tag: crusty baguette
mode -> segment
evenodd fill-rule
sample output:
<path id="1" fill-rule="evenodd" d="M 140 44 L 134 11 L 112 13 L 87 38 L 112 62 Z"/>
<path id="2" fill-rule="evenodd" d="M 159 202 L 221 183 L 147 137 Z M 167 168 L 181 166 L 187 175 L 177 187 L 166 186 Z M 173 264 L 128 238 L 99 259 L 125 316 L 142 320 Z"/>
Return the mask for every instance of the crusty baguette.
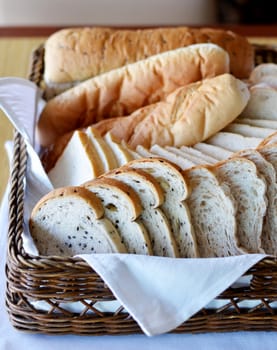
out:
<path id="1" fill-rule="evenodd" d="M 168 145 L 179 147 L 183 145 L 193 145 L 206 139 L 213 135 L 234 120 L 242 111 L 245 107 L 249 99 L 249 92 L 245 83 L 229 74 L 224 74 L 208 79 L 187 85 L 176 90 L 167 97 L 166 100 L 139 109 L 127 117 L 114 118 L 101 121 L 93 126 L 99 130 L 102 135 L 109 131 L 117 137 L 126 141 L 134 149 L 138 144 L 148 148 L 155 144 L 163 146 Z"/>
<path id="2" fill-rule="evenodd" d="M 252 47 L 247 39 L 233 32 L 220 29 L 179 27 L 135 30 L 122 30 L 107 28 L 70 28 L 59 31 L 50 36 L 45 44 L 45 66 L 44 79 L 48 85 L 57 87 L 70 86 L 68 83 L 77 82 L 84 80 L 130 63 L 138 61 L 159 53 L 198 43 L 214 43 L 225 49 L 230 54 L 231 68 L 231 72 L 239 78 L 247 78 L 254 66 L 254 56 Z"/>
<path id="3" fill-rule="evenodd" d="M 169 94 L 181 86 L 206 78 L 229 72 L 229 57 L 226 51 L 214 44 L 198 44 L 162 53 L 108 72 L 90 79 L 50 100 L 42 112 L 38 124 L 38 130 L 41 144 L 46 146 L 52 143 L 60 136 L 75 129 L 88 126 L 97 121 L 107 118 L 128 115 L 140 107 L 151 104 L 164 99 Z"/>

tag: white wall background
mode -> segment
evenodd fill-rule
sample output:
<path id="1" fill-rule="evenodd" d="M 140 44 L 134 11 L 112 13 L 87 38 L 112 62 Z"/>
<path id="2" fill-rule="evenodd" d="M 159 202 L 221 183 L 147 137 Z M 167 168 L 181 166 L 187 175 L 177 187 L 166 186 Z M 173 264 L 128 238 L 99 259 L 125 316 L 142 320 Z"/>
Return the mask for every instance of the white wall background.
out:
<path id="1" fill-rule="evenodd" d="M 193 25 L 212 24 L 215 20 L 215 11 L 214 0 L 0 0 L 0 26 L 4 26 L 61 25 L 77 25 L 81 24 L 102 25 L 124 25 L 128 26 L 145 25 L 173 25 L 184 24 Z"/>

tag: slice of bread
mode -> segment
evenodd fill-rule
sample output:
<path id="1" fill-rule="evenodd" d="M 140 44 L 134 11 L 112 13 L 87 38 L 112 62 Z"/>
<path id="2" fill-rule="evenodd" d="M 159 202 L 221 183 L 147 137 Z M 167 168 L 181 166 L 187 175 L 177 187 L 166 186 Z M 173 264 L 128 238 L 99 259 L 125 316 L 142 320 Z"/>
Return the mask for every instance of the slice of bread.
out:
<path id="1" fill-rule="evenodd" d="M 111 149 L 107 143 L 105 141 L 93 127 L 89 127 L 85 130 L 90 139 L 92 143 L 96 149 L 103 164 L 104 172 L 109 171 L 118 167 L 119 165 Z"/>
<path id="2" fill-rule="evenodd" d="M 203 161 L 203 164 L 213 164 L 217 162 L 218 160 L 218 159 L 207 154 L 206 153 L 196 149 L 196 148 L 184 146 L 181 146 L 180 149 L 182 151 L 186 153 L 184 154 L 190 154 L 198 158 Z"/>
<path id="3" fill-rule="evenodd" d="M 99 199 L 87 189 L 80 187 L 66 187 L 51 191 L 39 201 L 32 211 L 29 224 L 31 234 L 41 256 L 42 255 L 73 256 L 79 254 L 104 253 L 127 253 L 126 248 L 122 243 L 119 235 L 116 229 L 108 219 L 103 217 L 104 209 Z"/>
<path id="4" fill-rule="evenodd" d="M 158 145 L 153 145 L 150 150 L 150 151 L 158 156 L 170 161 L 178 166 L 183 170 L 190 168 L 193 166 L 197 165 L 196 164 L 190 160 L 185 158 L 170 151 Z"/>
<path id="5" fill-rule="evenodd" d="M 266 214 L 264 218 L 262 234 L 261 241 L 261 246 L 267 255 L 268 254 L 277 255 L 277 208 L 276 204 L 277 192 L 276 173 L 277 169 L 277 166 L 275 171 L 274 166 L 262 155 L 263 151 L 249 150 L 240 151 L 238 155 L 246 158 L 254 162 L 259 172 L 264 178 L 266 182 L 267 186 L 266 195 L 267 201 L 267 205 Z M 272 158 L 272 152 L 265 151 L 265 155 L 270 161 Z M 276 147 L 274 151 L 276 154 Z"/>
<path id="6" fill-rule="evenodd" d="M 135 158 L 133 156 L 131 153 L 129 148 L 128 150 L 128 147 L 122 145 L 119 139 L 118 139 L 113 135 L 109 132 L 105 134 L 104 139 L 110 148 L 114 155 L 116 159 L 118 166 L 120 166 L 124 165 Z"/>
<path id="7" fill-rule="evenodd" d="M 250 84 L 265 83 L 271 86 L 276 86 L 277 88 L 277 64 L 273 63 L 264 63 L 257 65 L 252 71 L 249 77 L 249 80 Z"/>
<path id="8" fill-rule="evenodd" d="M 182 174 L 181 173 L 181 169 L 165 160 L 160 158 L 145 159 L 137 160 L 130 162 L 128 166 L 135 169 L 141 169 L 152 175 L 156 179 L 163 190 L 165 197 L 165 201 L 162 203 L 161 208 L 168 219 L 174 235 L 179 251 L 180 257 L 187 258 L 193 258 L 198 256 L 195 234 L 191 222 L 190 213 L 185 201 L 187 197 L 189 190 Z"/>
<path id="9" fill-rule="evenodd" d="M 214 257 L 222 257 L 241 254 L 241 252 L 238 248 L 236 234 L 236 219 L 235 221 L 236 210 L 230 193 L 220 186 L 215 175 L 204 166 L 199 166 L 194 168 L 184 171 L 184 176 L 191 189 L 190 194 L 186 200 L 188 206 L 191 214 L 191 220 L 194 227 L 199 254 L 201 258 Z"/>
<path id="10" fill-rule="evenodd" d="M 237 123 L 231 123 L 222 131 L 225 131 L 242 135 L 247 137 L 251 137 L 264 138 L 274 133 L 275 129 L 261 127 L 253 126 L 247 124 Z"/>
<path id="11" fill-rule="evenodd" d="M 213 136 L 205 141 L 206 143 L 220 147 L 228 150 L 234 152 L 241 151 L 239 150 L 250 148 L 255 148 L 261 143 L 262 139 L 262 138 L 251 137 L 247 137 L 237 134 L 229 132 L 218 132 Z"/>
<path id="12" fill-rule="evenodd" d="M 237 203 L 237 212 L 236 216 L 237 224 L 237 239 L 241 248 L 250 253 L 263 253 L 263 249 L 261 247 L 261 240 L 264 217 L 266 213 L 266 183 L 262 177 L 260 176 L 254 163 L 246 158 L 235 157 L 217 164 L 212 168 L 220 183 L 229 186 L 231 192 Z"/>
<path id="13" fill-rule="evenodd" d="M 103 169 L 101 165 L 101 161 L 96 150 L 91 143 L 90 139 L 83 131 L 75 131 L 64 150 L 56 162 L 54 166 L 48 173 L 50 180 L 55 188 L 66 186 L 72 186 L 79 185 L 84 182 L 94 178 L 102 174 L 103 173 Z"/>
<path id="14" fill-rule="evenodd" d="M 147 230 L 141 222 L 137 222 L 136 220 L 141 213 L 142 209 L 140 199 L 132 188 L 121 182 L 110 178 L 101 178 L 101 180 L 95 180 L 85 183 L 84 187 L 94 193 L 101 201 L 105 211 L 105 217 L 111 221 L 117 230 L 121 238 L 122 242 L 125 246 L 128 253 L 148 255 L 153 255 L 150 239 Z"/>
<path id="15" fill-rule="evenodd" d="M 237 123 L 240 123 L 258 127 L 267 128 L 277 130 L 277 120 L 260 119 L 244 118 L 238 118 L 234 121 Z"/>
<path id="16" fill-rule="evenodd" d="M 228 159 L 231 155 L 232 157 L 233 152 L 226 149 L 222 147 L 213 145 L 206 143 L 197 143 L 197 144 L 193 146 L 193 148 L 202 152 L 218 160 L 223 160 Z"/>
<path id="17" fill-rule="evenodd" d="M 265 119 L 273 120 L 277 120 L 277 89 L 269 85 L 261 83 L 251 86 L 250 91 L 250 99 L 246 107 L 241 114 L 240 117 L 244 118 Z"/>
<path id="18" fill-rule="evenodd" d="M 121 168 L 105 175 L 105 176 L 114 178 L 130 186 L 137 194 L 140 198 L 141 203 L 143 207 L 143 211 L 138 219 L 138 221 L 143 223 L 149 234 L 154 255 L 160 256 L 175 257 L 179 257 L 177 245 L 168 220 L 160 207 L 164 202 L 164 195 L 162 189 L 156 180 L 149 174 L 138 169 L 133 169 L 125 167 L 121 167 Z"/>

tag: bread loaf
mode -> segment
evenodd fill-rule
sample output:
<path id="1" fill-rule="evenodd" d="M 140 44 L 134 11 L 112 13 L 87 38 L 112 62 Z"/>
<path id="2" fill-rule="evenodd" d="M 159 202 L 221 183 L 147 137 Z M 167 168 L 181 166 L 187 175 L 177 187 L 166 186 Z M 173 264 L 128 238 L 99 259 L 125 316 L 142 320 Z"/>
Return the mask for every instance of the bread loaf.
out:
<path id="1" fill-rule="evenodd" d="M 205 28 L 194 28 L 184 27 L 130 30 L 119 30 L 108 28 L 97 28 L 72 28 L 64 29 L 55 33 L 46 40 L 45 47 L 45 67 L 44 78 L 48 86 L 66 88 L 72 84 L 92 77 L 133 62 L 144 59 L 150 56 L 181 47 L 199 43 L 213 43 L 219 45 L 229 53 L 231 64 L 231 73 L 240 78 L 247 78 L 254 66 L 254 54 L 251 46 L 247 39 L 233 32 L 219 29 Z"/>
<path id="2" fill-rule="evenodd" d="M 90 79 L 50 100 L 42 112 L 38 124 L 38 130 L 41 144 L 46 146 L 52 143 L 60 136 L 75 129 L 88 126 L 100 120 L 107 118 L 128 115 L 140 107 L 154 103 L 163 99 L 178 87 L 206 78 L 229 72 L 229 57 L 226 51 L 214 44 L 198 44 L 162 53 L 103 74 Z"/>
<path id="3" fill-rule="evenodd" d="M 227 125 L 237 117 L 245 107 L 249 99 L 249 92 L 246 84 L 229 74 L 224 74 L 187 85 L 176 90 L 167 97 L 166 100 L 139 109 L 127 117 L 115 118 L 105 120 L 93 125 L 103 136 L 108 131 L 120 138 L 124 140 L 134 149 L 138 144 L 148 148 L 155 144 L 163 146 L 170 145 L 177 147 L 184 145 L 192 145 L 208 138 Z"/>

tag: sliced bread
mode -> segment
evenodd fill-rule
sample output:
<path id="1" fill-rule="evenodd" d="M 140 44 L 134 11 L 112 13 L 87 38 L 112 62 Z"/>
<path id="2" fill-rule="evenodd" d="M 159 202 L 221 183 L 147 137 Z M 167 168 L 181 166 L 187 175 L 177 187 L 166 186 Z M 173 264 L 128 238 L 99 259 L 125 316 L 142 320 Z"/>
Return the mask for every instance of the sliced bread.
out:
<path id="1" fill-rule="evenodd" d="M 190 160 L 185 158 L 170 151 L 163 147 L 156 144 L 151 147 L 150 151 L 158 156 L 170 161 L 178 166 L 183 170 L 190 168 L 193 166 L 197 165 L 196 164 Z"/>
<path id="2" fill-rule="evenodd" d="M 213 145 L 206 143 L 197 143 L 197 144 L 193 146 L 193 148 L 202 152 L 218 160 L 224 160 L 232 156 L 233 152 L 226 149 L 222 147 Z"/>
<path id="3" fill-rule="evenodd" d="M 182 151 L 186 154 L 190 154 L 202 160 L 203 164 L 213 164 L 217 162 L 218 160 L 218 159 L 207 154 L 195 148 L 186 146 L 181 146 L 180 149 Z"/>
<path id="4" fill-rule="evenodd" d="M 162 203 L 161 208 L 168 219 L 174 235 L 179 251 L 180 257 L 187 258 L 193 258 L 198 256 L 198 254 L 194 230 L 191 223 L 190 213 L 185 201 L 188 195 L 189 190 L 182 174 L 181 173 L 181 169 L 165 160 L 160 158 L 149 159 L 136 160 L 129 163 L 129 167 L 136 169 L 141 169 L 152 175 L 157 180 L 164 192 L 165 197 L 165 201 Z"/>
<path id="5" fill-rule="evenodd" d="M 223 131 L 229 132 L 242 135 L 247 137 L 251 137 L 264 138 L 274 133 L 275 129 L 253 126 L 247 124 L 237 123 L 230 123 Z"/>
<path id="6" fill-rule="evenodd" d="M 215 175 L 204 166 L 200 166 L 184 171 L 184 176 L 191 189 L 190 195 L 185 199 L 190 211 L 192 224 L 194 228 L 200 257 L 204 258 L 209 257 L 222 257 L 236 255 L 241 253 L 238 247 L 236 239 L 236 219 L 235 221 L 236 210 L 230 193 L 220 186 Z"/>
<path id="7" fill-rule="evenodd" d="M 207 143 L 213 145 L 235 152 L 239 151 L 243 149 L 251 148 L 255 148 L 259 145 L 262 140 L 262 138 L 251 137 L 247 137 L 237 134 L 229 132 L 218 132 L 213 136 L 205 141 Z"/>
<path id="8" fill-rule="evenodd" d="M 152 249 L 148 232 L 142 223 L 136 221 L 142 210 L 140 199 L 132 188 L 117 180 L 109 178 L 101 178 L 101 180 L 91 181 L 84 184 L 83 186 L 95 194 L 101 201 L 105 211 L 105 215 L 113 224 L 117 230 L 121 238 L 122 242 L 125 246 L 128 253 L 148 255 L 152 255 Z"/>
<path id="9" fill-rule="evenodd" d="M 261 152 L 254 150 L 243 150 L 238 155 L 246 158 L 254 162 L 259 172 L 264 178 L 266 182 L 267 186 L 266 195 L 267 201 L 267 205 L 266 214 L 264 218 L 262 234 L 261 241 L 261 246 L 265 253 L 270 254 L 277 255 L 277 209 L 276 202 L 277 194 L 276 171 L 273 164 L 266 160 L 266 158 L 262 154 L 262 150 Z M 265 156 L 267 156 L 269 160 L 272 158 L 272 154 L 265 152 Z"/>
<path id="10" fill-rule="evenodd" d="M 56 188 L 64 186 L 72 186 L 79 185 L 84 182 L 94 178 L 102 174 L 103 173 L 103 169 L 101 165 L 101 161 L 96 150 L 91 143 L 90 139 L 83 131 L 75 131 L 52 169 L 47 173 L 54 187 Z"/>
<path id="11" fill-rule="evenodd" d="M 169 223 L 164 213 L 160 207 L 164 202 L 164 195 L 162 189 L 153 176 L 139 169 L 133 169 L 125 167 L 120 167 L 122 168 L 106 174 L 105 176 L 114 178 L 130 186 L 137 194 L 140 198 L 141 203 L 143 207 L 142 213 L 138 219 L 138 222 L 142 222 L 149 234 L 154 255 L 160 256 L 175 257 L 179 256 L 176 242 Z"/>
<path id="12" fill-rule="evenodd" d="M 87 135 L 89 136 L 92 143 L 96 149 L 103 164 L 104 172 L 109 171 L 118 167 L 119 165 L 117 162 L 116 158 L 113 153 L 111 149 L 107 143 L 105 141 L 93 127 L 88 127 L 86 130 Z"/>
<path id="13" fill-rule="evenodd" d="M 272 129 L 277 130 L 277 120 L 260 119 L 244 118 L 238 118 L 235 121 L 236 123 L 240 123 L 258 127 Z"/>
<path id="14" fill-rule="evenodd" d="M 110 148 L 113 153 L 119 167 L 120 166 L 124 165 L 135 158 L 133 156 L 131 153 L 129 148 L 128 150 L 128 147 L 124 147 L 121 143 L 119 139 L 118 139 L 113 135 L 109 132 L 105 134 L 104 139 Z"/>
<path id="15" fill-rule="evenodd" d="M 249 253 L 263 253 L 263 250 L 261 246 L 261 240 L 264 217 L 266 213 L 266 183 L 262 177 L 260 176 L 254 163 L 246 158 L 235 157 L 217 164 L 212 168 L 219 181 L 219 183 L 229 187 L 231 192 L 237 203 L 237 211 L 236 215 L 237 227 L 237 237 L 240 247 Z"/>
<path id="16" fill-rule="evenodd" d="M 107 218 L 103 217 L 104 209 L 99 199 L 87 189 L 80 187 L 65 187 L 52 191 L 41 199 L 34 208 L 31 214 L 29 223 L 30 231 L 38 250 L 41 255 L 73 256 L 77 254 L 104 253 L 127 253 L 126 248 L 122 243 L 119 235 L 116 229 L 111 222 Z"/>
<path id="17" fill-rule="evenodd" d="M 269 85 L 265 84 L 257 84 L 250 87 L 250 99 L 246 107 L 240 115 L 240 117 L 244 118 L 265 119 L 273 120 L 277 120 L 277 87 L 275 88 Z"/>

